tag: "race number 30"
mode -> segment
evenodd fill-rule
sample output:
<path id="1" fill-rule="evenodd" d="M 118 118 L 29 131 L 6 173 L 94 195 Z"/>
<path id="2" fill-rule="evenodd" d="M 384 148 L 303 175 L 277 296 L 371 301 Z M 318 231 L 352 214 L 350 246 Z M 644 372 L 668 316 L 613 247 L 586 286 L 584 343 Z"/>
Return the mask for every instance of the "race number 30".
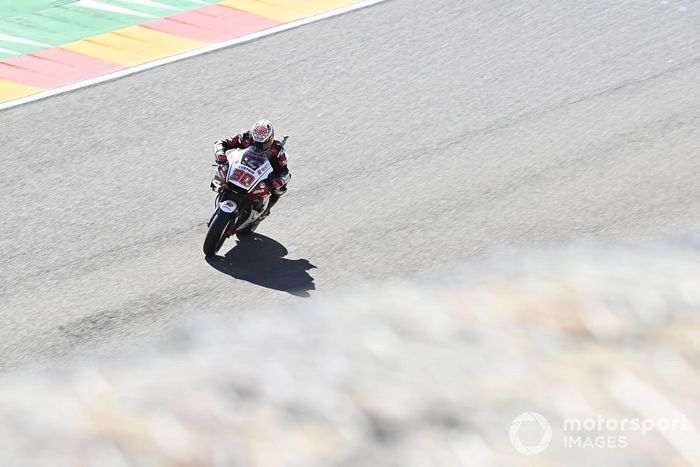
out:
<path id="1" fill-rule="evenodd" d="M 252 184 L 255 179 L 253 175 L 247 173 L 239 169 L 235 169 L 232 176 L 232 181 L 233 181 L 247 188 L 249 188 Z"/>

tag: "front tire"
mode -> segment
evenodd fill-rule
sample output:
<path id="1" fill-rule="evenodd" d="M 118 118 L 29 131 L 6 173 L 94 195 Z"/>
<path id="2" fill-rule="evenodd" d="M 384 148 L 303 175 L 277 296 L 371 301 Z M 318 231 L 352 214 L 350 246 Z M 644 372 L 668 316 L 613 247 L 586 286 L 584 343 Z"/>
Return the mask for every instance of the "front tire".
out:
<path id="1" fill-rule="evenodd" d="M 223 244 L 226 238 L 225 234 L 231 221 L 234 219 L 234 215 L 218 210 L 211 222 L 203 245 L 203 251 L 206 257 L 214 256 L 219 250 Z"/>

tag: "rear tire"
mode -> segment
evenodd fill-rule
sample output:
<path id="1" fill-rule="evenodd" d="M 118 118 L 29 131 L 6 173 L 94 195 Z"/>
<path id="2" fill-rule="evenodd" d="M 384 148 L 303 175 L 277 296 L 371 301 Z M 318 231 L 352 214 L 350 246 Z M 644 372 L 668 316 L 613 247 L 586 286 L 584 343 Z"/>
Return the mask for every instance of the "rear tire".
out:
<path id="1" fill-rule="evenodd" d="M 225 234 L 231 221 L 234 219 L 234 215 L 218 210 L 211 222 L 203 245 L 203 251 L 206 257 L 214 256 L 220 249 L 226 239 Z"/>

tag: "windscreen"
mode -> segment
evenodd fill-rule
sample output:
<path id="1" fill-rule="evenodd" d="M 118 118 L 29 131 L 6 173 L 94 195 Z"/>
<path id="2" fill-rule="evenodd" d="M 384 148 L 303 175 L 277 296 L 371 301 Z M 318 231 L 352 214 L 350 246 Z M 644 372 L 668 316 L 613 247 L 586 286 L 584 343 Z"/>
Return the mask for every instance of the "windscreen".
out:
<path id="1" fill-rule="evenodd" d="M 246 150 L 241 157 L 241 164 L 245 165 L 251 169 L 256 170 L 266 163 L 268 161 L 267 157 L 264 152 L 259 152 L 251 147 Z"/>

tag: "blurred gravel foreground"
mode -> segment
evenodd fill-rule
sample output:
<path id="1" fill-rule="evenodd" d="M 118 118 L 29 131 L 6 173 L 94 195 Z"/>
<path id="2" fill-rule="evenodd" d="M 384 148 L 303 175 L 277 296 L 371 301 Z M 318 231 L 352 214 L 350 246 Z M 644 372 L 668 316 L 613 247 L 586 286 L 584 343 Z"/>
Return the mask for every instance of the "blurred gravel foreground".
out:
<path id="1" fill-rule="evenodd" d="M 585 246 L 551 252 L 497 256 L 427 284 L 418 282 L 361 288 L 338 298 L 307 302 L 299 308 L 261 317 L 244 317 L 234 325 L 206 321 L 192 325 L 148 355 L 133 360 L 46 371 L 7 373 L 0 378 L 0 467 L 57 467 L 394 466 L 700 466 L 700 241 L 690 239 L 671 243 L 615 247 Z"/>

